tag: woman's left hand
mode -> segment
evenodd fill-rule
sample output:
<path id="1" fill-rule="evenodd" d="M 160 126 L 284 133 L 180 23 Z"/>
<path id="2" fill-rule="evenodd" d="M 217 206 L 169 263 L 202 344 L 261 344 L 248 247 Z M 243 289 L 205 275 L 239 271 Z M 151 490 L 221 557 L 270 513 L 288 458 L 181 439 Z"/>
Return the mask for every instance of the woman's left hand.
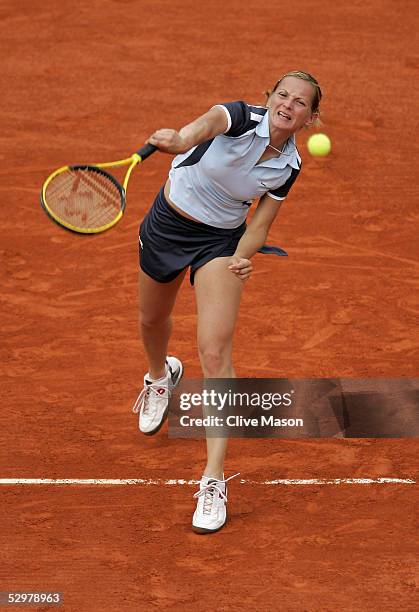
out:
<path id="1" fill-rule="evenodd" d="M 235 274 L 240 280 L 245 281 L 249 279 L 252 272 L 253 268 L 251 261 L 247 259 L 237 256 L 233 256 L 230 261 L 228 268 L 231 272 Z"/>

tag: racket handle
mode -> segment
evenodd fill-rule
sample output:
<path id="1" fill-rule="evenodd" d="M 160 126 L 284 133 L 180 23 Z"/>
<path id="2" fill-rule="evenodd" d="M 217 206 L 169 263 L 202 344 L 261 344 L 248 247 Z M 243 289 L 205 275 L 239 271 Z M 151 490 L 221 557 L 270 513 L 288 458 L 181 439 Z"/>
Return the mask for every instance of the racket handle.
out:
<path id="1" fill-rule="evenodd" d="M 142 158 L 140 159 L 144 160 L 157 150 L 157 147 L 151 144 L 145 144 L 142 148 L 137 151 L 137 154 Z"/>

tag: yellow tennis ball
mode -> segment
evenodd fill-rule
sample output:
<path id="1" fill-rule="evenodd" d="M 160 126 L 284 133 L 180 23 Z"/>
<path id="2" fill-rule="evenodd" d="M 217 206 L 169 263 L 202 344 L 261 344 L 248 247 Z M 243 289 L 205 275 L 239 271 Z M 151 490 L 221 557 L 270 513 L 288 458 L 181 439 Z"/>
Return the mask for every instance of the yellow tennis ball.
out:
<path id="1" fill-rule="evenodd" d="M 330 153 L 331 149 L 331 142 L 328 136 L 321 133 L 316 133 L 318 134 L 311 135 L 307 142 L 307 146 L 309 151 L 311 155 L 319 157 L 325 157 Z"/>

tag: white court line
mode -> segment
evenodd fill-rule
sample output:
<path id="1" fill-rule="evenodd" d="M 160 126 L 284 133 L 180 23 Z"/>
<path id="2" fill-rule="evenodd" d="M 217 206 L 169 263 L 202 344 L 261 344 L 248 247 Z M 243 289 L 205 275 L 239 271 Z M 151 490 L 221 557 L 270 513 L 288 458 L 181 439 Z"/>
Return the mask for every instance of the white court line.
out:
<path id="1" fill-rule="evenodd" d="M 166 485 L 197 485 L 201 482 L 197 480 L 171 479 L 167 480 L 159 479 L 51 479 L 45 478 L 41 479 L 27 478 L 4 478 L 0 480 L 0 485 L 87 485 L 91 486 L 100 485 Z M 382 477 L 378 478 L 342 478 L 328 479 L 324 478 L 304 479 L 280 479 L 259 481 L 240 479 L 240 484 L 273 485 L 329 485 L 354 484 L 358 485 L 375 484 L 416 484 L 415 480 L 408 478 L 393 478 Z"/>

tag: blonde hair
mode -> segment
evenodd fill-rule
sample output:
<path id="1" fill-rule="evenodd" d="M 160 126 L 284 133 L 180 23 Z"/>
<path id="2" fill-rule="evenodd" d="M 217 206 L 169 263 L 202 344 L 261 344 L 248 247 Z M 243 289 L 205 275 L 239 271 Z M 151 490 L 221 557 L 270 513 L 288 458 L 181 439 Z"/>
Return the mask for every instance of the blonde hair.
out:
<path id="1" fill-rule="evenodd" d="M 317 80 L 313 76 L 306 72 L 302 71 L 295 70 L 286 73 L 277 81 L 272 90 L 268 90 L 264 92 L 266 96 L 266 102 L 271 94 L 276 91 L 279 86 L 285 77 L 293 77 L 301 79 L 310 82 L 312 86 L 313 90 L 313 94 L 311 106 L 311 111 L 319 116 L 320 114 L 320 103 L 322 96 L 321 88 Z M 316 119 L 315 123 L 320 123 L 320 119 Z"/>

